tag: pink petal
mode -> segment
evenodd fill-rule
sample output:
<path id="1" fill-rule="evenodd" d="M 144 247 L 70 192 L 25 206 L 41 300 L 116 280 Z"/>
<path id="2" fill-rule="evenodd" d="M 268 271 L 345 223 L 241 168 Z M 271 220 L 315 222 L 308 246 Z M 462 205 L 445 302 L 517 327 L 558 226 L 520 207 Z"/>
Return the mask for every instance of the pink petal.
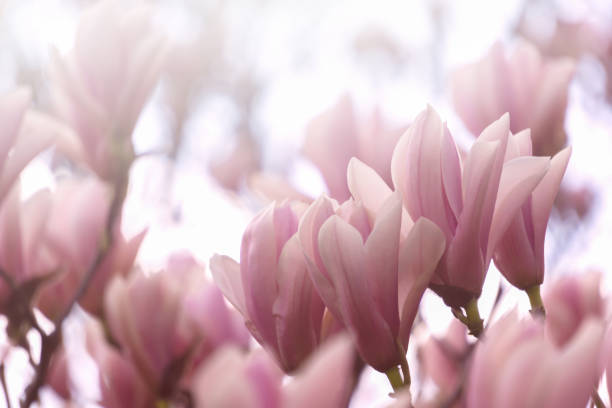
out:
<path id="1" fill-rule="evenodd" d="M 336 294 L 344 324 L 353 331 L 358 348 L 365 361 L 376 369 L 384 372 L 392 366 L 397 365 L 399 361 L 395 347 L 395 339 L 387 323 L 381 315 L 377 300 L 373 299 L 369 285 L 367 260 L 362 241 L 361 234 L 353 227 L 339 217 L 334 215 L 323 224 L 319 236 L 319 248 L 321 257 L 336 290 Z"/>
<path id="2" fill-rule="evenodd" d="M 228 256 L 215 254 L 210 261 L 210 268 L 214 281 L 228 300 L 247 320 L 249 320 L 245 303 L 245 298 L 240 271 L 240 265 Z"/>
<path id="3" fill-rule="evenodd" d="M 401 243 L 399 258 L 399 283 L 399 304 L 401 309 L 400 330 L 399 339 L 406 348 L 414 319 L 418 310 L 421 298 L 431 279 L 441 257 L 445 250 L 445 237 L 441 230 L 432 222 L 425 218 L 419 218 L 405 240 Z"/>
<path id="4" fill-rule="evenodd" d="M 499 186 L 498 196 L 495 207 L 487 251 L 486 259 L 490 259 L 494 250 L 502 236 L 515 216 L 521 216 L 518 212 L 524 203 L 545 175 L 549 168 L 550 164 L 550 160 L 546 157 L 520 157 L 505 163 Z"/>
<path id="5" fill-rule="evenodd" d="M 279 353 L 285 370 L 289 371 L 293 370 L 315 349 L 319 340 L 321 321 L 323 316 L 324 306 L 321 299 L 317 296 L 307 270 L 297 235 L 294 235 L 283 248 L 279 261 L 279 274 L 278 285 L 279 295 L 274 304 L 273 313 L 276 319 L 276 331 Z"/>
<path id="6" fill-rule="evenodd" d="M 334 408 L 346 405 L 349 396 L 348 394 L 354 357 L 352 344 L 349 338 L 341 335 L 331 340 L 315 353 L 293 379 L 284 389 L 284 407 L 301 408 L 315 407 L 320 408 Z"/>
<path id="7" fill-rule="evenodd" d="M 541 181 L 533 191 L 532 196 L 532 213 L 534 233 L 535 252 L 536 256 L 540 257 L 543 263 L 544 240 L 549 217 L 555 199 L 559 189 L 560 184 L 568 164 L 571 153 L 571 146 L 556 154 L 550 161 L 550 168 Z"/>

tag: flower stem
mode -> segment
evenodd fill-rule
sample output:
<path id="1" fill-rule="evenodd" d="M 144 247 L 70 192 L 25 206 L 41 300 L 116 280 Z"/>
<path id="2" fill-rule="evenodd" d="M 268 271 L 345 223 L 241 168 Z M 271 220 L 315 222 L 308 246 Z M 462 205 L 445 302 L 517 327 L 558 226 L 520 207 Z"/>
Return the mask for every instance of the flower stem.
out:
<path id="1" fill-rule="evenodd" d="M 481 334 L 483 330 L 483 320 L 480 316 L 477 302 L 477 298 L 472 298 L 465 307 L 467 324 L 466 324 L 469 330 L 472 335 L 478 338 Z"/>
<path id="2" fill-rule="evenodd" d="M 393 367 L 386 372 L 387 377 L 395 393 L 396 392 L 398 391 L 403 387 L 404 383 L 402 380 L 398 367 Z"/>
<path id="3" fill-rule="evenodd" d="M 406 351 L 400 341 L 398 340 L 397 342 L 402 358 L 400 362 L 400 365 L 403 377 L 403 385 L 408 386 L 410 386 L 411 382 L 411 377 L 409 367 L 406 356 Z"/>
<path id="4" fill-rule="evenodd" d="M 540 285 L 535 285 L 525 289 L 525 291 L 529 298 L 530 303 L 532 308 L 531 311 L 532 315 L 536 316 L 536 315 L 544 317 L 545 315 L 545 311 L 540 292 Z"/>

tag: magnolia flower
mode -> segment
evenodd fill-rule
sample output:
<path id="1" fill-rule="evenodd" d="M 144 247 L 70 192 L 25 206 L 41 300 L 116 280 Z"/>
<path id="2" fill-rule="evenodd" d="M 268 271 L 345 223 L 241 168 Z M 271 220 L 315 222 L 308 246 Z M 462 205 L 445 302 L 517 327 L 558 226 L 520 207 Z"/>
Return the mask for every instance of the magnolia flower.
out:
<path id="1" fill-rule="evenodd" d="M 101 249 L 105 233 L 111 196 L 107 185 L 95 179 L 68 179 L 60 182 L 53 193 L 50 193 L 43 217 L 44 231 L 39 237 L 56 259 L 58 273 L 55 279 L 41 291 L 36 304 L 50 319 L 63 313 Z M 98 266 L 88 287 L 79 301 L 80 305 L 92 314 L 101 315 L 105 288 L 113 276 L 127 274 L 131 268 L 146 231 L 144 231 L 129 239 L 124 238 L 120 230 L 120 220 L 117 220 L 113 233 L 112 245 Z"/>
<path id="2" fill-rule="evenodd" d="M 118 351 L 106 341 L 102 325 L 94 320 L 88 320 L 85 324 L 85 348 L 95 363 L 98 371 L 98 392 L 99 398 L 96 402 L 102 406 L 109 408 L 144 408 L 152 406 L 154 397 L 129 359 L 124 358 Z M 71 399 L 71 392 L 78 383 L 77 375 L 81 375 L 79 364 L 76 360 L 77 355 L 71 355 L 62 347 L 54 356 L 50 365 L 47 383 L 62 397 L 67 400 Z M 76 387 L 77 392 L 81 391 Z"/>
<path id="3" fill-rule="evenodd" d="M 320 295 L 332 314 L 346 326 L 353 336 L 359 353 L 366 362 L 379 371 L 386 372 L 403 362 L 411 328 L 421 297 L 444 250 L 444 238 L 438 227 L 427 219 L 420 219 L 411 227 L 405 223 L 406 235 L 402 235 L 402 206 L 399 194 L 391 192 L 389 188 L 373 170 L 354 158 L 349 164 L 348 183 L 355 199 L 351 199 L 340 205 L 325 196 L 314 202 L 304 215 L 299 228 L 300 241 L 308 262 L 309 271 Z"/>
<path id="4" fill-rule="evenodd" d="M 551 161 L 549 170 L 513 218 L 507 230 L 502 236 L 495 249 L 494 260 L 497 267 L 511 284 L 523 290 L 542 284 L 544 277 L 544 244 L 546 229 L 551 210 L 571 154 L 571 148 L 568 147 L 554 156 Z M 509 161 L 518 157 L 531 156 L 531 145 L 530 132 L 526 130 L 509 138 L 505 161 Z"/>
<path id="5" fill-rule="evenodd" d="M 466 328 L 462 323 L 457 320 L 453 320 L 450 325 L 446 334 L 443 338 L 429 337 L 425 343 L 419 348 L 419 356 L 424 373 L 433 381 L 440 390 L 443 397 L 447 398 L 453 394 L 459 384 L 469 348 Z"/>
<path id="6" fill-rule="evenodd" d="M 537 157 L 520 157 L 504 163 L 509 134 L 509 116 L 505 115 L 487 127 L 473 145 L 462 164 L 454 141 L 446 126 L 432 108 L 428 107 L 416 119 L 397 144 L 391 164 L 394 185 L 402 194 L 404 205 L 412 218 L 426 217 L 438 225 L 446 237 L 446 251 L 429 286 L 442 297 L 446 304 L 452 307 L 462 307 L 480 296 L 484 279 L 497 243 L 510 222 L 545 174 L 549 166 L 549 159 Z"/>
<path id="7" fill-rule="evenodd" d="M 305 408 L 309 407 L 334 408 L 347 405 L 353 358 L 351 342 L 345 337 L 339 335 L 316 351 L 296 373 L 288 384 L 281 386 L 282 374 L 266 354 L 260 353 L 248 356 L 241 353 L 235 348 L 225 347 L 214 354 L 196 374 L 191 388 L 196 406 L 201 407 L 288 408 Z"/>
<path id="8" fill-rule="evenodd" d="M 162 398 L 170 397 L 182 380 L 188 375 L 192 365 L 206 357 L 201 351 L 210 352 L 212 348 L 227 342 L 246 347 L 248 339 L 231 323 L 220 293 L 205 280 L 204 270 L 194 262 L 178 262 L 171 260 L 166 268 L 154 274 L 146 275 L 142 270 L 136 269 L 127 278 L 117 277 L 111 282 L 105 296 L 105 314 L 112 336 L 120 345 L 125 354 L 130 358 L 149 387 L 155 390 L 158 396 Z M 198 320 L 196 315 L 210 313 L 207 319 Z M 194 310 L 194 307 L 207 305 L 210 310 Z M 206 285 L 212 288 L 206 291 Z"/>
<path id="9" fill-rule="evenodd" d="M 131 161 L 133 154 L 131 135 L 137 119 L 161 72 L 165 53 L 163 37 L 151 27 L 151 10 L 143 7 L 127 8 L 120 1 L 106 0 L 97 3 L 83 14 L 79 23 L 73 49 L 65 56 L 56 55 L 52 66 L 53 94 L 57 114 L 74 128 L 82 142 L 85 162 L 103 179 L 114 181 Z"/>
<path id="10" fill-rule="evenodd" d="M 556 408 L 584 407 L 598 382 L 600 373 L 599 360 L 604 331 L 603 321 L 599 319 L 586 319 L 572 339 L 562 347 L 557 346 L 545 336 L 544 329 L 540 321 L 531 319 L 519 320 L 515 312 L 503 317 L 487 330 L 485 338 L 477 344 L 466 388 L 467 406 L 475 408 L 495 407 Z"/>
<path id="11" fill-rule="evenodd" d="M 455 108 L 469 130 L 478 135 L 483 129 L 505 112 L 509 112 L 511 117 L 510 128 L 514 133 L 527 128 L 531 128 L 534 145 L 533 149 L 536 155 L 552 155 L 558 152 L 566 143 L 564 123 L 569 83 L 574 71 L 574 63 L 567 59 L 543 60 L 536 48 L 525 42 L 520 42 L 511 55 L 506 56 L 503 46 L 499 43 L 495 44 L 481 60 L 460 69 L 454 74 L 452 83 L 453 97 Z"/>
<path id="12" fill-rule="evenodd" d="M 65 126 L 48 116 L 28 109 L 31 101 L 31 91 L 22 88 L 0 97 L 0 149 L 0 201 L 6 196 L 22 169 L 39 153 L 55 144 L 65 149 L 70 149 L 74 142 L 73 136 Z"/>
<path id="13" fill-rule="evenodd" d="M 304 155 L 310 159 L 321 172 L 329 191 L 330 196 L 342 202 L 351 196 L 346 181 L 346 169 L 351 157 L 356 157 L 370 166 L 384 179 L 387 184 L 391 186 L 391 177 L 388 164 L 395 145 L 401 134 L 401 129 L 393 129 L 383 121 L 379 112 L 375 111 L 367 120 L 360 123 L 356 117 L 351 99 L 345 95 L 335 106 L 312 120 L 307 129 L 303 149 Z"/>
<path id="14" fill-rule="evenodd" d="M 304 209 L 305 204 L 285 202 L 281 204 L 272 203 L 257 215 L 251 222 L 243 235 L 240 264 L 226 256 L 215 255 L 211 260 L 210 264 L 214 279 L 228 299 L 244 317 L 245 323 L 257 341 L 272 353 L 285 371 L 293 371 L 321 342 L 324 306 L 310 280 L 298 238 L 296 234 L 300 217 Z"/>
<path id="15" fill-rule="evenodd" d="M 559 346 L 563 346 L 572 339 L 584 321 L 590 317 L 604 319 L 605 302 L 600 292 L 601 273 L 591 272 L 578 276 L 574 275 L 562 277 L 553 283 L 544 294 L 544 302 L 546 313 L 546 318 L 545 322 L 547 335 Z"/>
<path id="16" fill-rule="evenodd" d="M 18 337 L 25 333 L 12 332 L 13 324 L 17 330 L 23 322 L 27 321 L 31 303 L 42 285 L 47 284 L 59 268 L 58 260 L 46 243 L 44 239 L 48 214 L 51 206 L 51 193 L 47 190 L 41 190 L 22 203 L 20 199 L 20 190 L 18 182 L 3 202 L 0 212 L 0 266 L 3 276 L 0 280 L 0 312 L 9 318 L 9 335 Z"/>

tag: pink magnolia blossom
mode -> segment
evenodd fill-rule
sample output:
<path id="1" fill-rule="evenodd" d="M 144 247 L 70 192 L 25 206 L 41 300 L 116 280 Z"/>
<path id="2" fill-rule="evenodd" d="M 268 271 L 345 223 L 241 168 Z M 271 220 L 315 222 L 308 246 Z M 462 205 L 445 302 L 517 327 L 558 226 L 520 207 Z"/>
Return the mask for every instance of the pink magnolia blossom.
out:
<path id="1" fill-rule="evenodd" d="M 444 249 L 444 238 L 438 227 L 427 219 L 420 219 L 411 227 L 404 222 L 405 236 L 402 232 L 402 207 L 400 195 L 392 192 L 376 172 L 354 158 L 349 165 L 349 186 L 355 198 L 340 205 L 323 195 L 311 205 L 302 219 L 299 232 L 301 244 L 308 261 L 309 271 L 320 295 L 332 314 L 346 326 L 352 334 L 359 352 L 363 359 L 375 369 L 384 372 L 398 365 L 403 361 L 411 327 L 422 295 Z"/>
<path id="2" fill-rule="evenodd" d="M 5 199 L 0 210 L 0 267 L 5 276 L 0 281 L 0 312 L 18 324 L 20 320 L 26 318 L 22 314 L 24 310 L 22 306 L 29 306 L 42 285 L 46 283 L 58 272 L 59 266 L 58 260 L 46 243 L 44 239 L 48 214 L 51 206 L 51 193 L 47 190 L 39 191 L 24 202 L 20 201 L 20 190 L 18 182 Z M 14 288 L 6 281 L 7 277 L 12 281 Z"/>
<path id="3" fill-rule="evenodd" d="M 366 121 L 358 121 L 350 96 L 344 96 L 334 107 L 312 120 L 307 129 L 303 152 L 320 170 L 328 188 L 330 196 L 340 201 L 346 200 L 350 195 L 346 180 L 346 169 L 351 157 L 357 157 L 371 167 L 384 179 L 387 184 L 391 186 L 391 176 L 388 163 L 392 155 L 393 149 L 401 134 L 402 129 L 394 129 L 384 122 L 379 112 L 375 111 Z"/>
<path id="4" fill-rule="evenodd" d="M 211 260 L 211 269 L 215 281 L 228 299 L 243 315 L 245 323 L 257 341 L 272 353 L 285 371 L 293 371 L 316 348 L 321 340 L 321 333 L 324 306 L 310 279 L 296 232 L 305 204 L 285 202 L 281 204 L 272 203 L 259 213 L 251 222 L 243 235 L 240 264 L 226 256 L 215 255 Z"/>
<path id="5" fill-rule="evenodd" d="M 588 400 L 598 382 L 601 372 L 599 368 L 600 349 L 604 333 L 604 326 L 601 319 L 587 319 L 569 342 L 560 348 L 545 336 L 542 322 L 531 319 L 519 320 L 515 312 L 502 318 L 487 330 L 484 339 L 477 344 L 466 389 L 467 406 L 475 408 L 495 407 L 502 408 L 518 407 L 533 408 L 569 408 L 586 406 Z"/>
<path id="6" fill-rule="evenodd" d="M 458 70 L 454 75 L 452 83 L 454 105 L 458 113 L 470 131 L 477 134 L 504 113 L 509 111 L 511 118 L 510 129 L 515 132 L 531 127 L 534 145 L 533 150 L 536 155 L 553 155 L 563 148 L 566 142 L 564 123 L 569 83 L 574 71 L 574 63 L 567 59 L 545 60 L 540 55 L 536 48 L 525 42 L 520 42 L 510 55 L 506 55 L 504 48 L 500 43 L 496 43 L 482 59 Z"/>
<path id="7" fill-rule="evenodd" d="M 201 407 L 287 408 L 305 408 L 309 407 L 336 408 L 347 404 L 353 357 L 351 342 L 345 337 L 340 335 L 324 345 L 312 355 L 285 386 L 281 386 L 282 374 L 268 356 L 262 353 L 246 355 L 234 348 L 228 347 L 221 349 L 206 362 L 198 372 L 192 385 L 192 390 L 196 406 Z"/>
<path id="8" fill-rule="evenodd" d="M 550 169 L 530 195 L 512 220 L 507 230 L 502 236 L 495 249 L 494 260 L 497 267 L 510 283 L 519 288 L 524 290 L 543 283 L 544 277 L 544 243 L 547 225 L 551 210 L 571 154 L 571 148 L 568 147 L 555 155 L 550 162 Z M 531 145 L 530 132 L 526 130 L 509 138 L 505 161 L 524 156 L 531 156 Z"/>
<path id="9" fill-rule="evenodd" d="M 138 372 L 129 359 L 124 358 L 116 348 L 112 346 L 106 341 L 102 325 L 94 320 L 88 320 L 85 325 L 85 334 L 86 350 L 96 364 L 98 372 L 98 392 L 99 398 L 96 402 L 107 408 L 144 408 L 152 406 L 154 396 L 141 378 Z M 63 348 L 54 355 L 49 371 L 47 383 L 62 397 L 67 400 L 72 399 L 71 391 L 79 393 L 79 389 L 75 387 L 78 382 L 77 375 L 81 375 L 79 362 L 75 361 L 76 355 L 72 355 Z M 72 366 L 72 370 L 68 366 Z"/>
<path id="10" fill-rule="evenodd" d="M 50 197 L 44 218 L 45 226 L 42 238 L 46 247 L 50 250 L 58 263 L 56 279 L 45 286 L 38 298 L 37 305 L 49 318 L 54 318 L 64 311 L 100 251 L 105 232 L 110 202 L 110 190 L 106 184 L 94 179 L 68 179 L 60 182 Z M 84 309 L 95 315 L 101 315 L 105 288 L 114 275 L 126 275 L 131 268 L 145 233 L 144 231 L 129 239 L 125 238 L 120 230 L 120 219 L 113 230 L 112 245 L 94 273 L 94 277 L 79 302 Z"/>
<path id="11" fill-rule="evenodd" d="M 57 145 L 68 150 L 74 141 L 73 136 L 66 127 L 47 115 L 28 109 L 31 101 L 31 92 L 27 89 L 22 88 L 5 95 L 0 96 L 0 121 L 2 125 L 0 129 L 0 201 L 6 196 L 21 171 L 36 155 L 53 145 Z"/>
<path id="12" fill-rule="evenodd" d="M 458 320 L 453 320 L 451 323 L 445 336 L 441 338 L 429 337 L 427 341 L 419 348 L 419 355 L 424 373 L 433 381 L 440 390 L 442 395 L 447 398 L 455 391 L 461 380 L 462 372 L 468 354 L 469 346 L 467 339 L 467 331 L 465 326 Z"/>
<path id="13" fill-rule="evenodd" d="M 219 292 L 206 281 L 203 268 L 192 262 L 178 262 L 172 259 L 166 268 L 149 276 L 139 269 L 134 269 L 127 278 L 117 277 L 111 282 L 105 296 L 105 314 L 112 336 L 119 344 L 124 352 L 132 361 L 147 384 L 162 398 L 170 397 L 180 383 L 190 372 L 192 365 L 204 358 L 215 347 L 227 342 L 246 347 L 247 337 L 234 325 L 228 313 L 223 312 L 224 304 Z M 198 314 L 214 313 L 218 312 L 199 321 Z M 211 310 L 195 310 L 200 306 L 208 306 Z M 206 286 L 213 288 L 206 291 Z"/>
<path id="14" fill-rule="evenodd" d="M 85 162 L 103 179 L 114 180 L 118 172 L 124 171 L 123 167 L 131 161 L 133 154 L 131 135 L 141 110 L 154 87 L 162 69 L 165 51 L 162 36 L 153 29 L 151 22 L 151 10 L 144 7 L 125 8 L 121 2 L 114 0 L 104 0 L 94 5 L 83 14 L 79 23 L 73 49 L 65 56 L 56 55 L 52 66 L 53 94 L 57 114 L 74 128 L 82 142 Z"/>
<path id="15" fill-rule="evenodd" d="M 495 246 L 517 212 L 549 169 L 549 159 L 537 157 L 519 157 L 504 163 L 509 134 L 509 116 L 505 115 L 487 127 L 475 142 L 462 164 L 454 141 L 446 126 L 432 108 L 428 107 L 416 119 L 397 144 L 391 164 L 394 185 L 402 194 L 404 205 L 412 218 L 426 217 L 438 225 L 446 237 L 446 251 L 429 286 L 440 295 L 449 306 L 461 307 L 480 296 L 484 280 Z"/>
<path id="16" fill-rule="evenodd" d="M 600 292 L 601 274 L 595 271 L 580 275 L 563 276 L 556 281 L 544 292 L 544 304 L 546 312 L 546 318 L 545 322 L 547 334 L 557 345 L 564 346 L 576 333 L 584 321 L 589 318 L 604 318 L 605 302 Z"/>

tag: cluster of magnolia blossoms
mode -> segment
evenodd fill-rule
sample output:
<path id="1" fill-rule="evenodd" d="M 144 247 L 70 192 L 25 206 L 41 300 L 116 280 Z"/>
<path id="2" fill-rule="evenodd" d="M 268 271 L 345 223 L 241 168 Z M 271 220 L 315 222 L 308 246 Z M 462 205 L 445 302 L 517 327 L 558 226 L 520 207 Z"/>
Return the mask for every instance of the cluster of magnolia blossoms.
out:
<path id="1" fill-rule="evenodd" d="M 428 286 L 436 292 L 476 337 L 484 330 L 477 304 L 490 263 L 493 259 L 509 282 L 528 293 L 534 309 L 543 309 L 539 289 L 544 277 L 544 238 L 550 212 L 570 155 L 570 148 L 565 149 L 552 158 L 532 156 L 529 129 L 513 135 L 509 129 L 509 118 L 506 114 L 485 129 L 462 160 L 451 134 L 433 109 L 429 106 L 413 123 L 397 143 L 390 167 L 395 193 L 372 168 L 354 158 L 348 163 L 347 184 L 352 197 L 341 204 L 323 195 L 308 207 L 302 203 L 272 203 L 254 218 L 243 237 L 240 264 L 226 257 L 216 255 L 211 262 L 214 278 L 227 297 L 242 314 L 251 333 L 278 361 L 287 372 L 291 371 L 334 331 L 347 330 L 364 362 L 387 375 L 396 391 L 411 381 L 405 354 L 412 326 L 424 291 Z"/>

